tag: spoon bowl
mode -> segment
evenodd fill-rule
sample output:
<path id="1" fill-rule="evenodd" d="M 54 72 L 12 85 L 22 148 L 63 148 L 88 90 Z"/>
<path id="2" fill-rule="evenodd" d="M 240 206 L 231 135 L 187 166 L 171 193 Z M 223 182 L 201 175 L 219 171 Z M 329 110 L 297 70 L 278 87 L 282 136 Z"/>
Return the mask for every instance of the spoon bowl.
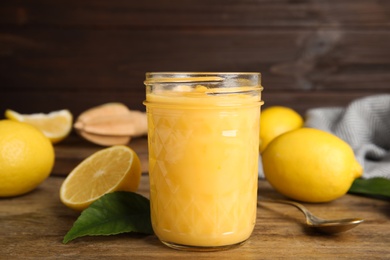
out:
<path id="1" fill-rule="evenodd" d="M 338 233 L 346 231 L 355 227 L 364 221 L 363 219 L 357 218 L 338 219 L 328 220 L 323 219 L 318 217 L 314 215 L 307 209 L 301 204 L 293 201 L 274 199 L 262 198 L 258 198 L 258 204 L 262 202 L 269 203 L 277 203 L 291 205 L 297 208 L 305 214 L 306 220 L 306 224 L 311 227 L 323 233 L 332 234 Z"/>

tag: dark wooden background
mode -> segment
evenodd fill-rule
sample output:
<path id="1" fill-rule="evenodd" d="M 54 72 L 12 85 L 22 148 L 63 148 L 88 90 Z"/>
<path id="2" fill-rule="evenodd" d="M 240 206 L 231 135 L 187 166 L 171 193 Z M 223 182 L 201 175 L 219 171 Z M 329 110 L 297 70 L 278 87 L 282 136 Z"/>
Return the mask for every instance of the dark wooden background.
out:
<path id="1" fill-rule="evenodd" d="M 390 1 L 381 0 L 170 0 L 109 0 L 0 0 L 0 116 L 7 107 L 23 113 L 47 112 L 67 108 L 76 116 L 85 109 L 108 102 L 116 101 L 126 103 L 131 109 L 144 110 L 144 73 L 150 71 L 258 71 L 262 73 L 263 79 L 265 106 L 276 105 L 290 106 L 303 114 L 309 108 L 323 106 L 344 106 L 356 98 L 390 91 Z"/>

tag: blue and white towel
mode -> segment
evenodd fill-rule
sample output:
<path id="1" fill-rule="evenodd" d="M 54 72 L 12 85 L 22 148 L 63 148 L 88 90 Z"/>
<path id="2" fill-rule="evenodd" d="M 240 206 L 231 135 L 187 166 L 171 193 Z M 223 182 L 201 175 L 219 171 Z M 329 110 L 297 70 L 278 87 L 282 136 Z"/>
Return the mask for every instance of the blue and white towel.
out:
<path id="1" fill-rule="evenodd" d="M 335 107 L 315 108 L 307 111 L 305 119 L 305 127 L 310 127 L 320 129 L 331 133 L 339 137 L 348 143 L 352 148 L 359 163 L 363 166 L 364 170 L 362 178 L 384 177 L 390 179 L 390 94 L 383 94 L 381 95 L 369 96 L 354 101 L 346 107 Z M 261 158 L 259 160 L 259 177 L 264 177 L 262 169 Z"/>

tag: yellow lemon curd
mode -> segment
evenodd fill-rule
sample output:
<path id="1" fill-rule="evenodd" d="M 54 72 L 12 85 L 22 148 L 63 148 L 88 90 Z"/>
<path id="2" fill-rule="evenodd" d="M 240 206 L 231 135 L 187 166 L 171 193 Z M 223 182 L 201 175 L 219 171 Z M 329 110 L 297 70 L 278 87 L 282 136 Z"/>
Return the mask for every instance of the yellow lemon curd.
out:
<path id="1" fill-rule="evenodd" d="M 162 242 L 199 247 L 214 247 L 238 244 L 248 239 L 255 226 L 257 193 L 260 102 L 260 94 L 255 95 L 246 93 L 235 92 L 230 89 L 220 95 L 201 86 L 193 89 L 182 86 L 180 91 L 158 91 L 147 94 L 146 101 L 148 120 L 149 160 L 151 215 L 154 232 Z"/>

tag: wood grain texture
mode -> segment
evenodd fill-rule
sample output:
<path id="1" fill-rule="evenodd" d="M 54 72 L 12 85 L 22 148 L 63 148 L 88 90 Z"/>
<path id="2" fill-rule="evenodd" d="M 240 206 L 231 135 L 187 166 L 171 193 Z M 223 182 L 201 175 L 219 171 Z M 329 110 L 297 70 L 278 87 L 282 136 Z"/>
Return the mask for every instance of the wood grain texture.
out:
<path id="1" fill-rule="evenodd" d="M 62 239 L 77 218 L 79 214 L 65 207 L 60 201 L 58 196 L 59 188 L 64 179 L 60 177 L 51 177 L 32 192 L 20 197 L 0 199 L 0 218 L 1 226 L 0 233 L 1 257 L 5 259 L 67 259 L 71 258 L 84 259 L 121 259 L 125 258 L 144 259 L 150 259 L 154 257 L 161 259 L 270 259 L 290 258 L 299 259 L 305 258 L 312 259 L 386 259 L 390 257 L 390 233 L 389 214 L 390 210 L 388 202 L 369 198 L 347 195 L 330 203 L 305 205 L 314 213 L 324 218 L 349 217 L 361 217 L 367 220 L 354 229 L 338 235 L 330 236 L 319 234 L 303 227 L 303 215 L 293 207 L 275 204 L 262 204 L 258 209 L 256 226 L 251 238 L 242 246 L 232 250 L 208 253 L 183 252 L 167 248 L 161 244 L 154 235 L 146 236 L 132 233 L 105 237 L 89 237 L 79 238 L 65 245 L 61 243 Z M 263 196 L 280 197 L 265 181 L 259 181 L 259 191 Z M 143 175 L 139 192 L 148 198 L 148 175 Z"/>
<path id="2" fill-rule="evenodd" d="M 390 92 L 390 1 L 354 0 L 181 0 L 163 1 L 87 0 L 83 1 L 69 0 L 2 0 L 0 4 L 0 116 L 7 107 L 23 113 L 47 112 L 67 108 L 76 116 L 90 107 L 113 101 L 126 103 L 131 109 L 145 110 L 142 102 L 145 98 L 143 82 L 146 71 L 260 71 L 263 77 L 265 107 L 273 105 L 291 106 L 303 115 L 309 108 L 329 106 L 344 106 L 357 98 Z M 282 205 L 263 205 L 258 208 L 257 223 L 251 239 L 240 248 L 216 253 L 201 253 L 181 252 L 165 248 L 156 237 L 133 234 L 105 237 L 85 237 L 65 245 L 60 242 L 78 215 L 61 204 L 58 196 L 59 188 L 66 175 L 85 158 L 102 147 L 88 143 L 74 133 L 65 141 L 55 146 L 56 162 L 51 177 L 31 193 L 20 197 L 0 199 L 0 259 L 31 259 L 36 258 L 59 259 L 124 258 L 147 259 L 155 257 L 159 259 L 273 259 L 284 258 L 333 259 L 337 258 L 374 259 L 390 258 L 389 202 L 349 195 L 330 203 L 307 205 L 310 210 L 322 217 L 361 217 L 367 220 L 355 229 L 337 236 L 323 236 L 302 227 L 303 217 L 298 210 Z M 130 145 L 140 157 L 143 173 L 140 193 L 148 197 L 147 154 L 146 137 L 132 139 Z M 280 196 L 264 181 L 260 181 L 260 194 L 276 197 Z"/>
<path id="3" fill-rule="evenodd" d="M 387 201 L 351 195 L 347 195 L 330 203 L 314 204 L 306 204 L 309 210 L 321 217 L 328 218 L 360 217 L 367 220 L 354 229 L 338 235 L 330 236 L 319 234 L 303 226 L 304 220 L 303 214 L 293 207 L 275 204 L 262 204 L 258 207 L 257 222 L 251 238 L 241 247 L 227 251 L 207 253 L 182 252 L 170 249 L 162 245 L 154 235 L 146 236 L 132 233 L 105 237 L 86 237 L 77 239 L 64 246 L 61 241 L 79 215 L 62 204 L 59 198 L 59 189 L 65 177 L 74 167 L 91 154 L 103 148 L 83 140 L 78 136 L 73 134 L 62 142 L 55 145 L 56 160 L 52 175 L 33 191 L 22 196 L 9 198 L 0 198 L 0 259 L 74 259 L 121 259 L 125 258 L 148 259 L 155 257 L 159 259 L 277 259 L 282 258 L 335 259 L 347 258 L 362 259 L 386 259 L 390 257 L 390 224 L 389 220 L 390 205 Z M 137 192 L 149 198 L 149 191 L 147 138 L 141 137 L 132 140 L 129 145 L 140 156 L 143 172 L 140 187 Z M 265 180 L 259 180 L 259 195 L 272 198 L 283 198 Z"/>
<path id="4" fill-rule="evenodd" d="M 357 0 L 333 0 L 327 1 L 309 0 L 289 1 L 283 0 L 267 1 L 263 0 L 227 1 L 220 0 L 126 1 L 93 1 L 3 0 L 0 7 L 0 112 L 9 107 L 25 113 L 44 112 L 65 108 L 70 109 L 76 116 L 89 107 L 112 101 L 124 102 L 131 108 L 143 111 L 144 88 L 143 83 L 145 71 L 258 71 L 262 73 L 266 105 L 273 104 L 290 106 L 303 114 L 309 108 L 321 106 L 344 106 L 356 98 L 381 93 L 390 93 L 390 32 L 390 3 L 383 1 Z"/>
<path id="5" fill-rule="evenodd" d="M 19 25 L 74 26 L 112 27 L 119 26 L 168 27 L 182 27 L 186 28 L 191 26 L 214 27 L 248 27 L 269 26 L 278 27 L 282 26 L 289 27 L 316 27 L 322 25 L 353 27 L 389 27 L 388 19 L 390 4 L 386 1 L 356 0 L 330 0 L 326 1 L 316 0 L 276 0 L 272 1 L 262 0 L 229 1 L 219 0 L 184 0 L 162 1 L 151 0 L 141 1 L 133 1 L 117 0 L 108 2 L 103 0 L 87 0 L 82 2 L 74 0 L 63 1 L 38 0 L 34 1 L 22 0 L 18 1 L 8 0 L 3 0 L 0 18 L 0 22 L 4 24 Z"/>
<path id="6" fill-rule="evenodd" d="M 383 52 L 386 47 L 390 45 L 390 32 L 358 32 L 333 29 L 286 31 L 269 31 L 265 30 L 247 31 L 234 30 L 222 31 L 142 31 L 130 32 L 125 30 L 113 31 L 37 30 L 28 29 L 0 35 L 0 40 L 4 42 L 5 47 L 0 64 L 2 79 L 2 89 L 6 91 L 33 90 L 49 91 L 106 90 L 127 92 L 131 91 L 144 92 L 143 80 L 145 72 L 158 70 L 179 71 L 214 71 L 221 67 L 227 71 L 260 71 L 263 75 L 263 84 L 272 91 L 279 90 L 303 91 L 324 90 L 363 90 L 368 88 L 378 90 L 389 90 L 390 52 Z"/>

